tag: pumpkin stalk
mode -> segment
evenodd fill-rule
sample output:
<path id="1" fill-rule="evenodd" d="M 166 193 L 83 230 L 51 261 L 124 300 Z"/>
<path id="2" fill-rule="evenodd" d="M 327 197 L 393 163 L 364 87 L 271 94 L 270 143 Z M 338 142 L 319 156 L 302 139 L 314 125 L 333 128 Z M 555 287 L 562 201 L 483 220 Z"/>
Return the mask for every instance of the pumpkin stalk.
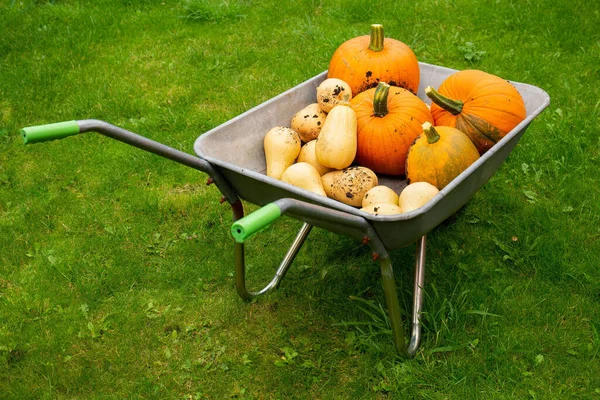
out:
<path id="1" fill-rule="evenodd" d="M 426 122 L 422 124 L 423 130 L 427 138 L 429 144 L 433 144 L 437 142 L 440 138 L 439 134 L 435 129 L 432 124 L 426 121 Z"/>
<path id="2" fill-rule="evenodd" d="M 372 51 L 377 52 L 383 51 L 384 47 L 384 35 L 383 26 L 380 24 L 371 24 L 370 43 L 368 48 Z"/>
<path id="3" fill-rule="evenodd" d="M 461 113 L 464 103 L 460 100 L 452 99 L 443 95 L 433 88 L 433 87 L 429 86 L 425 88 L 425 94 L 436 104 L 445 110 L 453 114 L 453 115 L 457 115 Z"/>
<path id="4" fill-rule="evenodd" d="M 388 108 L 388 97 L 390 85 L 384 82 L 380 82 L 377 86 L 374 94 L 373 105 L 374 115 L 377 117 L 383 117 L 387 115 L 389 111 Z"/>

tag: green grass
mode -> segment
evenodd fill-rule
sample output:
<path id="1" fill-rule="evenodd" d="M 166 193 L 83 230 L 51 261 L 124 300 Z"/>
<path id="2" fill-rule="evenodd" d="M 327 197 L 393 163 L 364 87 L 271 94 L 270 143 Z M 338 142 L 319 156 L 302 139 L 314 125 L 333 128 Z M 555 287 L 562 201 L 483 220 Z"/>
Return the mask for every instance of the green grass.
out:
<path id="1" fill-rule="evenodd" d="M 218 2 L 207 0 L 188 0 L 184 2 L 185 17 L 196 22 L 216 22 L 232 18 L 244 18 L 243 10 L 244 6 L 248 7 L 250 3 L 249 1 L 246 5 L 239 1 L 232 1 L 234 2 L 224 1 Z"/>
<path id="2" fill-rule="evenodd" d="M 0 355 L 0 399 L 143 398 L 167 399 L 224 398 L 415 398 L 448 399 L 495 398 L 600 398 L 600 166 L 599 103 L 600 12 L 593 1 L 458 1 L 380 2 L 378 6 L 355 0 L 343 1 L 70 1 L 0 0 Z M 253 303 L 245 305 L 235 292 L 229 206 L 219 204 L 220 192 L 201 173 L 94 134 L 25 147 L 17 132 L 25 126 L 82 118 L 100 118 L 190 153 L 196 136 L 326 69 L 332 52 L 346 39 L 365 33 L 374 22 L 385 24 L 387 34 L 410 45 L 421 61 L 458 69 L 475 68 L 544 88 L 551 96 L 551 105 L 532 125 L 499 171 L 466 206 L 429 234 L 424 311 L 424 341 L 413 361 L 396 357 L 388 325 L 378 268 L 363 245 L 329 232 L 315 229 L 279 290 Z M 249 242 L 247 252 L 250 281 L 256 287 L 267 280 L 299 227 L 299 222 L 285 218 Z M 414 247 L 392 252 L 403 304 L 410 304 Z"/>

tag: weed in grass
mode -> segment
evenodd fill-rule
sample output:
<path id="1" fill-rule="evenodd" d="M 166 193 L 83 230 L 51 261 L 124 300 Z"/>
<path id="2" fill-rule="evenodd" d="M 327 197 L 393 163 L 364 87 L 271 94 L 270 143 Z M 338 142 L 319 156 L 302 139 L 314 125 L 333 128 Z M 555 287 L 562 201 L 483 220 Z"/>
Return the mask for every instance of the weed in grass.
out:
<path id="1" fill-rule="evenodd" d="M 478 50 L 477 46 L 471 41 L 467 41 L 457 46 L 457 48 L 460 53 L 465 60 L 475 63 L 481 61 L 482 57 L 486 54 L 486 51 Z"/>
<path id="2" fill-rule="evenodd" d="M 249 0 L 185 0 L 183 6 L 185 13 L 185 18 L 197 22 L 217 22 L 228 19 L 235 19 L 244 18 L 243 10 L 251 5 Z"/>
<path id="3" fill-rule="evenodd" d="M 325 40 L 325 31 L 321 29 L 319 25 L 315 23 L 311 17 L 307 15 L 304 21 L 300 22 L 297 26 L 297 28 L 292 31 L 295 34 L 301 36 L 305 39 L 317 42 L 321 42 Z"/>

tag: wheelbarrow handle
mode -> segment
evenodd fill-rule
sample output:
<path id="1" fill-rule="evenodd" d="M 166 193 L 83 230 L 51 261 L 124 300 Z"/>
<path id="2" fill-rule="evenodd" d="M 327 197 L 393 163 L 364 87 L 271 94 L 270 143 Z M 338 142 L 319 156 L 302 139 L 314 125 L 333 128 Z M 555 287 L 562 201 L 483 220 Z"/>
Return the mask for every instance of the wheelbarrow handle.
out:
<path id="1" fill-rule="evenodd" d="M 208 162 L 200 157 L 194 156 L 119 127 L 100 120 L 87 119 L 62 122 L 23 128 L 21 134 L 25 144 L 35 143 L 65 138 L 65 137 L 87 132 L 96 132 L 111 138 L 171 160 L 206 173 L 213 179 L 218 188 L 231 205 L 238 201 L 237 195 L 229 183 L 218 169 Z"/>
<path id="2" fill-rule="evenodd" d="M 237 243 L 242 243 L 250 237 L 266 228 L 273 222 L 282 215 L 289 213 L 312 225 L 319 226 L 323 223 L 330 225 L 334 225 L 343 228 L 343 232 L 349 236 L 357 238 L 363 238 L 364 236 L 373 237 L 377 235 L 370 223 L 363 217 L 332 209 L 320 205 L 314 204 L 291 198 L 282 198 L 273 202 L 234 222 L 231 228 L 232 235 Z M 387 252 L 384 246 L 377 239 L 370 244 L 374 247 L 374 251 L 378 252 L 382 254 Z"/>
<path id="3" fill-rule="evenodd" d="M 80 133 L 80 128 L 77 121 L 73 120 L 74 121 L 68 121 L 42 125 L 27 127 L 21 129 L 21 135 L 25 144 L 29 144 L 54 140 L 60 139 Z"/>
<path id="4" fill-rule="evenodd" d="M 282 212 L 279 206 L 274 203 L 269 203 L 263 207 L 233 223 L 231 227 L 231 233 L 237 243 L 242 243 L 257 233 L 265 229 L 273 222 L 281 216 Z"/>

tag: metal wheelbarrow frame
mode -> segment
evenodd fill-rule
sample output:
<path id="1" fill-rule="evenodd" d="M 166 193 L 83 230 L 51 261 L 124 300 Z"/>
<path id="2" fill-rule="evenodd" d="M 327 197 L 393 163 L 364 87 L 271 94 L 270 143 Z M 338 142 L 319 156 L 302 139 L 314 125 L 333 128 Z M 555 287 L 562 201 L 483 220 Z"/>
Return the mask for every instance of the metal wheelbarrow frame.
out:
<path id="1" fill-rule="evenodd" d="M 515 146 L 533 119 L 547 107 L 550 99 L 546 92 L 534 86 L 513 82 L 525 100 L 527 115 L 523 121 L 423 207 L 405 214 L 376 216 L 363 212 L 358 209 L 266 176 L 263 143 L 264 134 L 272 127 L 278 125 L 287 126 L 293 114 L 308 104 L 315 102 L 316 87 L 326 78 L 326 71 L 201 135 L 194 144 L 195 156 L 175 149 L 103 121 L 95 120 L 78 120 L 24 128 L 21 132 L 25 144 L 57 139 L 85 132 L 96 132 L 209 174 L 209 184 L 214 182 L 223 195 L 221 201 L 231 204 L 234 224 L 231 229 L 234 240 L 236 289 L 241 298 L 247 301 L 276 289 L 289 269 L 295 257 L 314 226 L 350 237 L 370 247 L 372 251 L 372 260 L 379 260 L 383 286 L 395 347 L 402 356 L 413 357 L 420 346 L 421 336 L 420 318 L 422 307 L 427 233 L 469 201 L 476 191 L 492 176 Z M 270 224 L 283 214 L 304 222 L 303 225 L 270 282 L 254 293 L 246 288 L 244 241 Z M 415 274 L 410 338 L 407 346 L 392 264 L 388 251 L 416 243 Z M 444 79 L 457 70 L 421 63 L 421 83 L 418 94 L 424 101 L 429 102 L 423 91 L 426 86 L 438 87 Z M 406 184 L 406 180 L 381 176 L 380 182 L 400 192 Z M 245 217 L 242 200 L 264 207 Z"/>

